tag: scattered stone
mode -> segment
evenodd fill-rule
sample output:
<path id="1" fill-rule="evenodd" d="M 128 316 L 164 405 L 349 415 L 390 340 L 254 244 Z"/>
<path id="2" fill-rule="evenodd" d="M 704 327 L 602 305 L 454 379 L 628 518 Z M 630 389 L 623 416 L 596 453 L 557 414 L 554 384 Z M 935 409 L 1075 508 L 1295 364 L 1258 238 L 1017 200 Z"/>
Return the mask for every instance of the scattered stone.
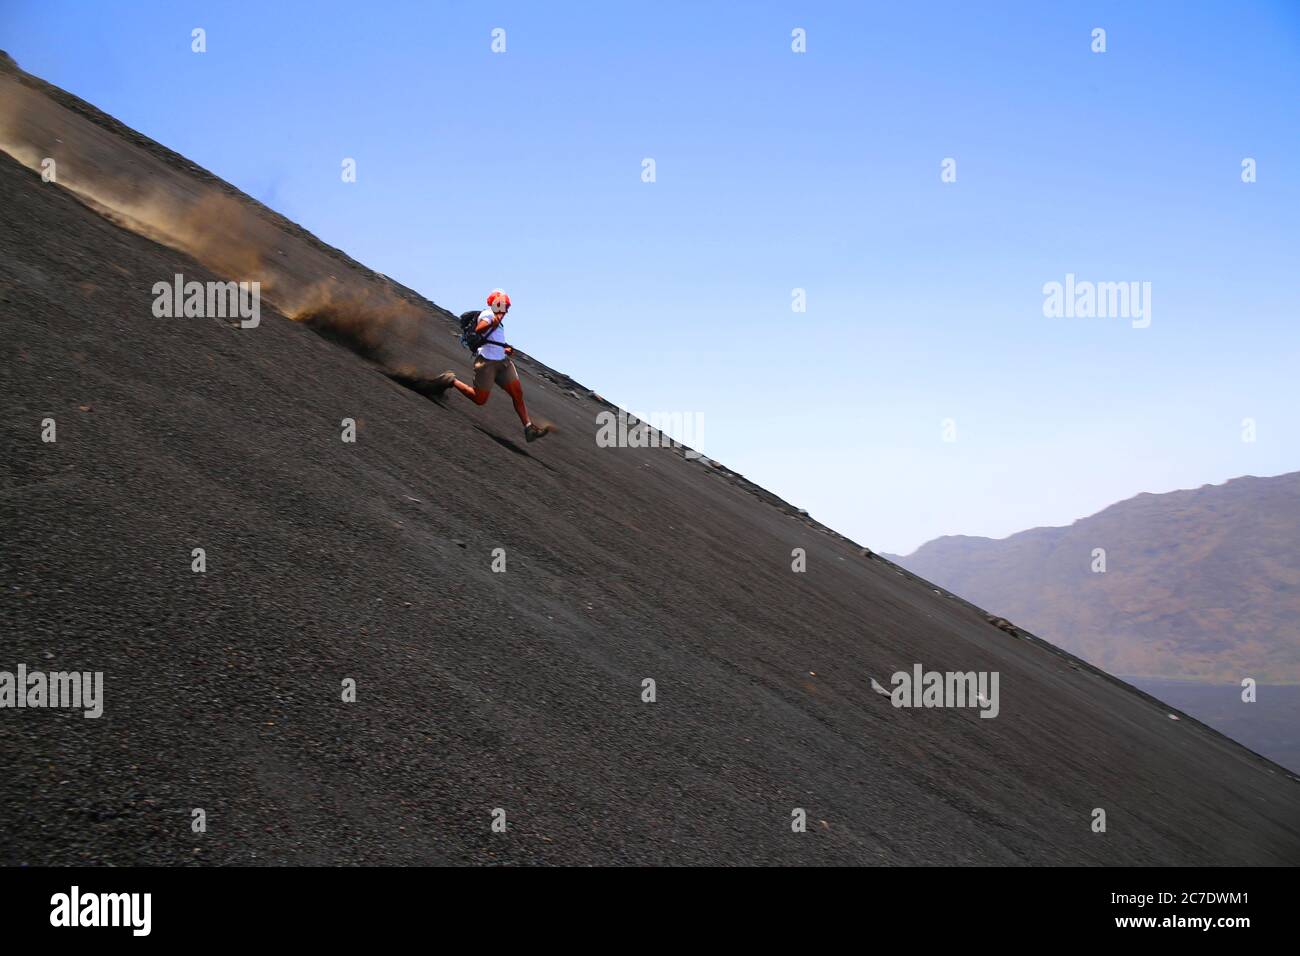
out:
<path id="1" fill-rule="evenodd" d="M 987 615 L 986 620 L 991 624 L 1007 633 L 1017 636 L 1019 635 L 1019 629 L 1005 618 Z"/>

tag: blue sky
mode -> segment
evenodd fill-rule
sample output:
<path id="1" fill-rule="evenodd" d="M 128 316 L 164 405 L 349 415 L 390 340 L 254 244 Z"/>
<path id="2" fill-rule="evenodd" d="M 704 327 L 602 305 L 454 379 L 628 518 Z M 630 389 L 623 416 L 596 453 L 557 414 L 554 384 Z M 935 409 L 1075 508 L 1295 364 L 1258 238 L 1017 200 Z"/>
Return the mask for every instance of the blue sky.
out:
<path id="1" fill-rule="evenodd" d="M 641 412 L 701 413 L 703 450 L 874 549 L 905 552 L 941 533 L 1004 535 L 1036 525 L 1067 523 L 1130 495 L 1300 469 L 1300 3 L 603 4 L 527 3 L 101 3 L 7 0 L 0 7 L 0 43 L 24 68 L 66 88 L 209 169 L 357 258 L 456 312 L 477 305 L 494 285 L 512 293 L 511 341 L 622 405 Z M 1042 287 L 1070 273 L 1082 280 L 1151 282 L 1151 327 L 1135 330 L 1126 318 L 1045 318 Z M 192 28 L 206 29 L 208 52 L 190 52 Z M 342 158 L 357 159 L 357 183 L 341 182 Z M 1257 160 L 1258 182 L 1241 182 L 1242 158 Z M 807 53 L 790 51 L 793 28 L 807 30 Z M 1089 50 L 1094 27 L 1107 30 L 1105 54 Z M 957 182 L 940 182 L 940 163 L 955 158 Z M 491 52 L 492 29 L 506 30 L 506 53 Z M 806 289 L 807 312 L 792 311 L 792 289 Z M 1257 422 L 1257 441 L 1241 441 L 1244 418 Z M 656 161 L 656 182 L 640 179 L 645 157 Z M 956 441 L 942 441 L 943 420 L 956 421 Z"/>

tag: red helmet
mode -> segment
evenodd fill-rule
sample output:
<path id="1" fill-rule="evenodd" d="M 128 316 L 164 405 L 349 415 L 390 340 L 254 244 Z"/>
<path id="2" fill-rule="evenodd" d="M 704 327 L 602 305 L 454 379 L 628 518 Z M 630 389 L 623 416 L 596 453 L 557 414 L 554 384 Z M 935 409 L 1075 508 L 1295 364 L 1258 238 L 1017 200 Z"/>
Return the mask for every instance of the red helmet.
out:
<path id="1" fill-rule="evenodd" d="M 493 290 L 487 297 L 486 302 L 493 312 L 499 313 L 503 313 L 511 306 L 510 298 L 504 290 L 498 288 Z"/>

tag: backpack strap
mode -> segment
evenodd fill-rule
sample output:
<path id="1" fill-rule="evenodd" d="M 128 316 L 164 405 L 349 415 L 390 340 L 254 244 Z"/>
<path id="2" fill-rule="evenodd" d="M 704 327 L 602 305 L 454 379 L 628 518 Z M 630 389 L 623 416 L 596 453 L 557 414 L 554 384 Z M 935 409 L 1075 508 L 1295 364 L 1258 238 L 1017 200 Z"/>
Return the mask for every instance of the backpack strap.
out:
<path id="1" fill-rule="evenodd" d="M 487 345 L 495 345 L 504 348 L 511 348 L 507 343 L 493 341 L 487 338 L 491 333 L 494 328 L 500 328 L 504 323 L 504 319 L 491 327 L 484 333 L 475 333 L 483 336 L 483 341 L 475 351 L 478 352 L 478 350 Z"/>

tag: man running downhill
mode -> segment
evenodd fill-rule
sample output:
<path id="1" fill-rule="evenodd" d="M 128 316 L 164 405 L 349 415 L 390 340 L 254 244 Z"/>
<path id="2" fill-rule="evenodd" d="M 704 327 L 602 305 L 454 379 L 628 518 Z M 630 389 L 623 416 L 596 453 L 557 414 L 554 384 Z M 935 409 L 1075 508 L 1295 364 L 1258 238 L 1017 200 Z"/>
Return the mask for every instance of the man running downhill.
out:
<path id="1" fill-rule="evenodd" d="M 513 348 L 506 344 L 502 324 L 511 304 L 509 296 L 502 289 L 494 289 L 487 297 L 488 308 L 480 313 L 475 330 L 486 339 L 477 350 L 474 365 L 473 385 L 468 385 L 456 379 L 453 372 L 446 372 L 440 377 L 477 405 L 484 405 L 490 396 L 493 383 L 501 385 L 509 396 L 524 427 L 526 441 L 531 442 L 549 432 L 549 426 L 538 427 L 531 422 L 524 402 L 521 382 L 512 359 Z"/>

